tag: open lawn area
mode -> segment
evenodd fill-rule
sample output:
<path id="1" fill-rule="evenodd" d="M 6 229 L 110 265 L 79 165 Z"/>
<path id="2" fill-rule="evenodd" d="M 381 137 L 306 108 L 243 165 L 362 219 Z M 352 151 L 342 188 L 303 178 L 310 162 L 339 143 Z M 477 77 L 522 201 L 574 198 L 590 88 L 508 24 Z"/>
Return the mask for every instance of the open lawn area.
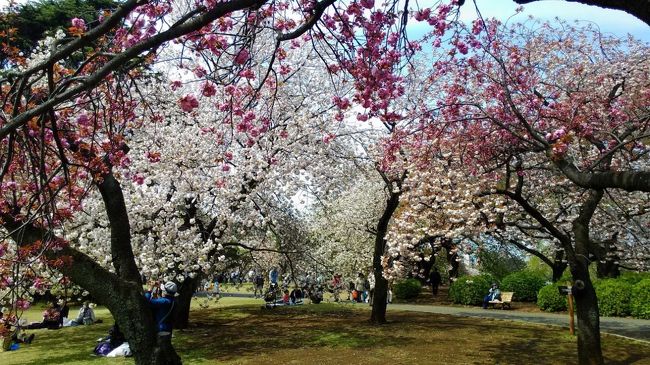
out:
<path id="1" fill-rule="evenodd" d="M 261 302 L 249 299 L 225 298 L 208 309 L 196 306 L 192 314 L 192 326 L 187 330 L 175 332 L 174 343 L 185 364 L 443 364 L 572 364 L 577 362 L 576 341 L 562 328 L 423 313 L 405 312 L 390 312 L 388 318 L 391 323 L 381 326 L 371 326 L 367 321 L 369 314 L 366 306 L 327 304 L 275 308 L 271 310 L 261 309 Z M 86 327 L 65 328 L 57 331 L 37 330 L 35 342 L 14 352 L 0 353 L 0 365 L 24 364 L 44 365 L 49 364 L 133 364 L 133 359 L 114 359 L 100 358 L 90 355 L 97 338 L 105 335 L 112 322 L 108 313 L 99 308 L 98 315 L 105 323 Z M 650 344 L 603 335 L 603 350 L 607 364 L 650 364 Z"/>

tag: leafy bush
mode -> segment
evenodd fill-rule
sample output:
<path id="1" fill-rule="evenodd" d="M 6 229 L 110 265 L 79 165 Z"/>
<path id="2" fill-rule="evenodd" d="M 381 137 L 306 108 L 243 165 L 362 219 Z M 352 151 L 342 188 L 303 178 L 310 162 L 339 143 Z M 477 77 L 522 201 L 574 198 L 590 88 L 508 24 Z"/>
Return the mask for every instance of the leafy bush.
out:
<path id="1" fill-rule="evenodd" d="M 420 294 L 421 290 L 421 283 L 416 279 L 406 279 L 408 280 L 401 281 L 395 284 L 393 291 L 396 298 L 401 299 L 409 299 L 416 298 Z"/>
<path id="2" fill-rule="evenodd" d="M 552 284 L 544 286 L 540 289 L 537 295 L 537 304 L 539 308 L 545 311 L 553 312 L 562 311 L 566 310 L 568 305 L 567 297 L 560 294 L 558 290 L 558 284 Z"/>
<path id="3" fill-rule="evenodd" d="M 546 280 L 542 275 L 525 270 L 523 271 L 515 272 L 505 277 L 502 281 L 501 290 L 514 292 L 514 298 L 519 301 L 535 302 L 537 299 L 537 293 L 545 284 Z"/>
<path id="4" fill-rule="evenodd" d="M 645 279 L 650 279 L 650 273 L 646 272 L 624 272 L 616 279 L 623 281 L 624 281 L 632 285 L 634 285 Z"/>
<path id="5" fill-rule="evenodd" d="M 632 291 L 632 285 L 622 280 L 616 279 L 607 279 L 605 280 L 601 280 L 595 285 L 596 293 L 598 299 L 599 311 L 600 315 L 607 316 L 626 316 L 630 314 L 630 302 Z"/>
<path id="6" fill-rule="evenodd" d="M 632 291 L 630 303 L 631 313 L 635 318 L 650 319 L 650 279 L 644 279 L 633 286 Z"/>
<path id="7" fill-rule="evenodd" d="M 494 278 L 490 275 L 481 275 L 477 276 L 463 276 L 459 278 L 450 286 L 449 295 L 452 301 L 457 304 L 474 305 L 482 304 L 484 296 L 487 295 L 489 289 L 492 283 L 495 282 Z"/>

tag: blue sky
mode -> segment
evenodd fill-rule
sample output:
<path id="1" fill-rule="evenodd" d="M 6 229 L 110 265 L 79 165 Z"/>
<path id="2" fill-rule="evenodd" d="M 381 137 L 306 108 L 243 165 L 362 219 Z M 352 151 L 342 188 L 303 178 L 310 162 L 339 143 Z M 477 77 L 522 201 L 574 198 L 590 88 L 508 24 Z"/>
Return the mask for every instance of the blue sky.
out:
<path id="1" fill-rule="evenodd" d="M 576 20 L 588 21 L 597 24 L 604 33 L 610 33 L 620 36 L 626 36 L 628 33 L 639 39 L 650 42 L 650 26 L 630 15 L 625 12 L 591 6 L 560 0 L 546 0 L 524 5 L 524 12 L 514 17 L 512 21 L 524 21 L 530 14 L 539 19 L 552 21 L 556 17 L 571 21 Z M 476 0 L 483 17 L 495 17 L 504 21 L 513 14 L 518 5 L 511 0 Z M 473 0 L 467 0 L 461 11 L 461 20 L 470 21 L 476 18 Z M 425 7 L 432 0 L 420 0 L 419 5 Z M 0 0 L 0 7 L 5 6 L 9 0 Z M 19 3 L 23 3 L 27 0 L 18 0 Z"/>
<path id="2" fill-rule="evenodd" d="M 603 33 L 611 33 L 618 36 L 626 36 L 628 33 L 639 39 L 650 42 L 650 26 L 622 11 L 607 9 L 559 0 L 545 0 L 524 5 L 524 11 L 514 17 L 511 21 L 524 21 L 530 14 L 541 20 L 547 20 L 551 21 L 556 17 L 570 21 L 577 20 L 593 22 L 598 25 Z M 475 0 L 484 18 L 495 17 L 504 21 L 511 16 L 519 5 L 511 0 Z M 476 18 L 476 14 L 472 0 L 467 0 L 461 11 L 461 20 L 470 21 Z M 420 2 L 421 6 L 426 3 Z"/>

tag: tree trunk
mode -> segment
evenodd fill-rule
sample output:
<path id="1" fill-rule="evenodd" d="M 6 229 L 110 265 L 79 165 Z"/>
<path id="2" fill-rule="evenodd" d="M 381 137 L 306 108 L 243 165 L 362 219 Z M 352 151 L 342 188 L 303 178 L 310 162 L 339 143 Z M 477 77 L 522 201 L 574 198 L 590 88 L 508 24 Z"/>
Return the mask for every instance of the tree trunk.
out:
<path id="1" fill-rule="evenodd" d="M 619 262 L 620 258 L 618 255 L 616 245 L 618 235 L 616 232 L 611 239 L 596 243 L 593 246 L 593 251 L 597 258 L 597 278 L 617 278 L 620 274 L 620 269 Z"/>
<path id="2" fill-rule="evenodd" d="M 580 365 L 600 365 L 604 364 L 602 353 L 600 338 L 598 302 L 595 291 L 589 276 L 588 268 L 583 265 L 580 264 L 576 265 L 572 265 L 571 271 L 574 279 L 573 290 L 576 306 L 578 337 L 578 356 Z"/>
<path id="3" fill-rule="evenodd" d="M 176 299 L 174 314 L 174 328 L 179 329 L 186 329 L 189 324 L 190 309 L 192 297 L 202 280 L 203 276 L 200 274 L 193 278 L 187 277 L 179 288 L 178 293 L 179 295 Z"/>
<path id="4" fill-rule="evenodd" d="M 441 247 L 444 247 L 446 251 L 446 257 L 449 267 L 448 273 L 449 279 L 449 284 L 453 283 L 454 279 L 458 278 L 460 263 L 457 251 L 451 239 L 443 238 L 441 241 Z"/>
<path id="5" fill-rule="evenodd" d="M 392 216 L 399 204 L 400 191 L 396 193 L 391 192 L 383 213 L 379 220 L 376 231 L 374 252 L 373 257 L 373 267 L 375 278 L 375 284 L 370 322 L 376 324 L 381 324 L 386 323 L 386 314 L 388 287 L 388 282 L 383 276 L 382 258 L 385 252 L 386 242 L 385 238 L 390 220 Z"/>
<path id="6" fill-rule="evenodd" d="M 158 335 L 158 327 L 153 317 L 152 312 L 141 293 L 130 289 L 124 288 L 123 292 L 118 295 L 113 292 L 115 300 L 107 306 L 128 341 L 137 365 L 180 365 L 182 362 L 171 343 Z"/>
<path id="7" fill-rule="evenodd" d="M 593 246 L 590 239 L 589 224 L 595 210 L 603 195 L 603 191 L 590 190 L 587 200 L 582 204 L 580 214 L 572 223 L 572 229 L 574 236 L 575 252 L 567 251 L 567 257 L 570 263 L 571 272 L 574 280 L 572 290 L 575 298 L 578 327 L 578 359 L 580 365 L 604 365 L 600 340 L 599 315 L 597 297 L 589 275 L 590 250 Z"/>

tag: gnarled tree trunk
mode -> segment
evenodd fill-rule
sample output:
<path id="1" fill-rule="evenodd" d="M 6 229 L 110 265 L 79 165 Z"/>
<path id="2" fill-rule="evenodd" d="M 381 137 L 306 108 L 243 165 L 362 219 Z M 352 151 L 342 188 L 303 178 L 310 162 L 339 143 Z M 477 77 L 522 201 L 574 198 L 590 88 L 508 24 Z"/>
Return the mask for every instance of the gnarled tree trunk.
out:
<path id="1" fill-rule="evenodd" d="M 144 297 L 141 278 L 133 254 L 130 238 L 130 225 L 120 184 L 109 171 L 97 185 L 101 193 L 111 227 L 111 255 L 115 274 L 102 267 L 89 256 L 71 247 L 65 247 L 55 250 L 49 250 L 45 253 L 51 261 L 65 257 L 71 259 L 71 263 L 56 268 L 87 291 L 100 303 L 108 308 L 128 341 L 137 365 L 177 365 L 182 363 L 170 342 L 159 341 L 158 326 L 154 319 L 152 311 Z M 26 222 L 16 221 L 11 215 L 3 214 L 2 219 L 4 225 L 11 233 L 13 238 L 22 244 L 27 244 L 38 241 L 47 242 L 55 242 L 60 240 L 49 231 Z"/>
<path id="2" fill-rule="evenodd" d="M 371 323 L 380 324 L 386 323 L 386 314 L 388 287 L 388 282 L 383 276 L 382 258 L 385 252 L 386 244 L 385 237 L 388 229 L 388 225 L 392 216 L 399 204 L 400 192 L 391 192 L 383 213 L 378 222 L 375 237 L 375 244 L 373 256 L 373 267 L 375 278 L 375 286 L 374 290 L 371 317 L 370 319 Z"/>

